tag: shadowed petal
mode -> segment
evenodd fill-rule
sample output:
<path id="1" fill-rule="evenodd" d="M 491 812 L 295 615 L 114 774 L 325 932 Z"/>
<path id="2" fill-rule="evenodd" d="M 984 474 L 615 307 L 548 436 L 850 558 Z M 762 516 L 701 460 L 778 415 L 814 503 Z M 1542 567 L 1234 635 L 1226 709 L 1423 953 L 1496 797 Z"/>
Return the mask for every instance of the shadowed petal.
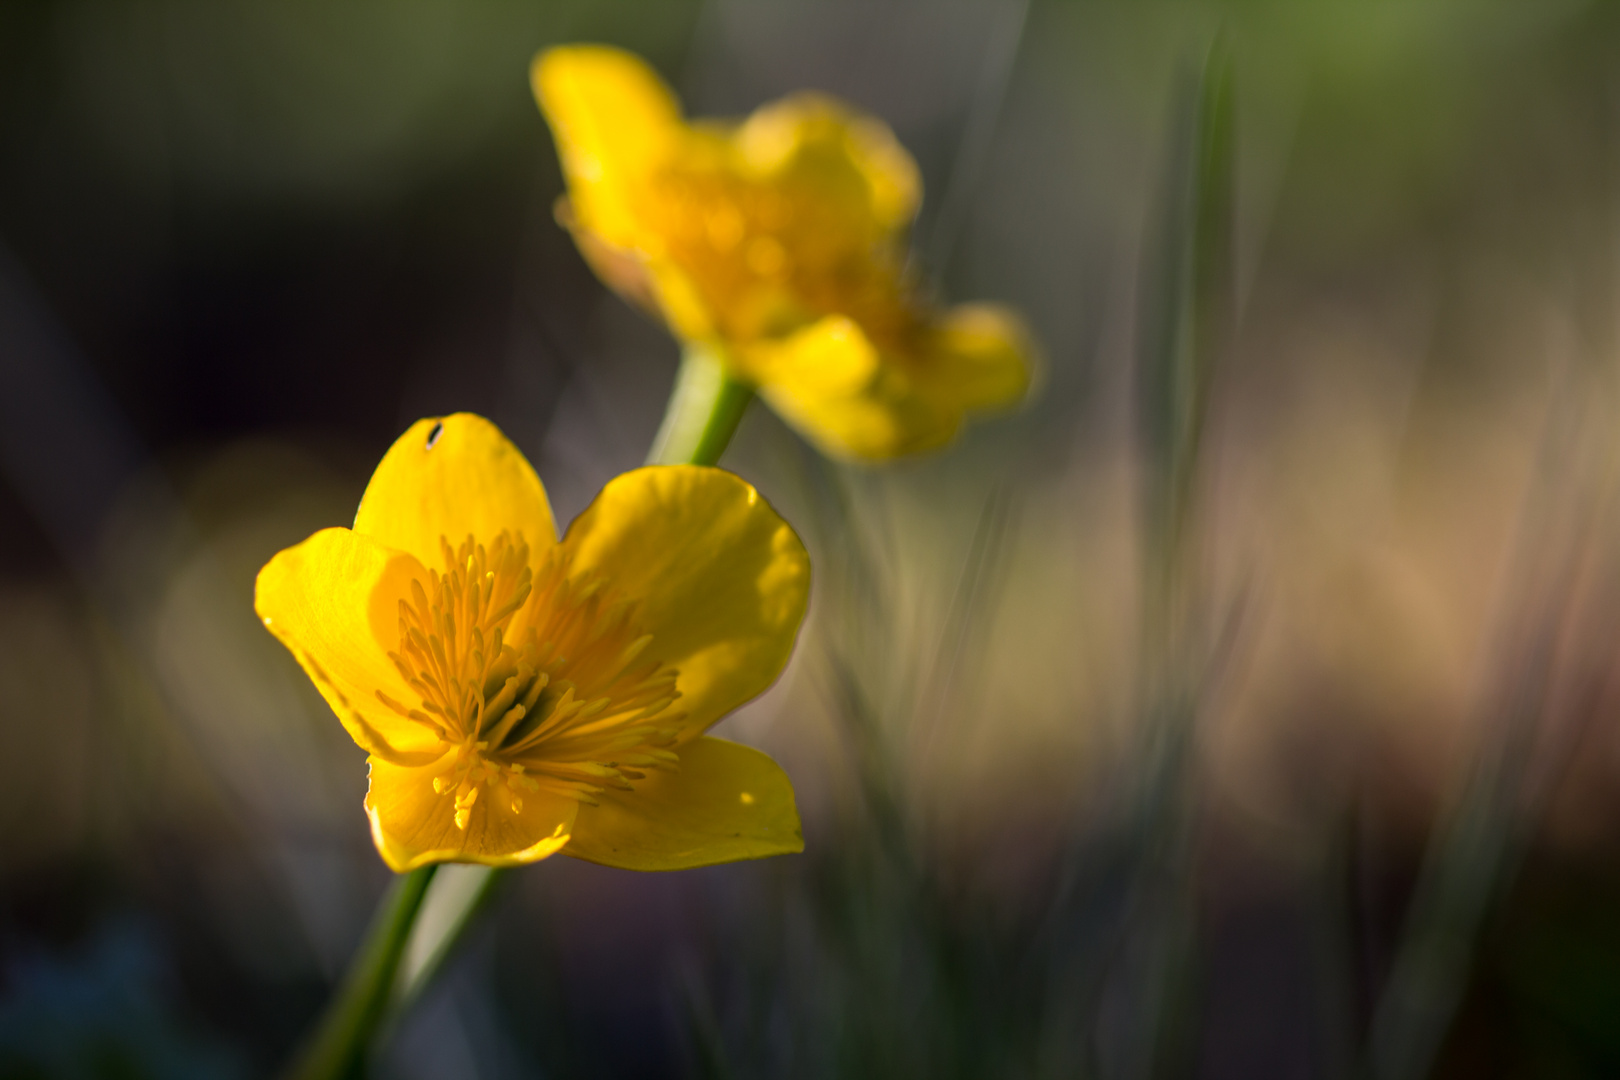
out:
<path id="1" fill-rule="evenodd" d="M 372 758 L 370 787 L 365 801 L 376 847 L 391 869 L 403 873 L 433 862 L 456 861 L 495 866 L 515 866 L 544 859 L 567 844 L 578 806 L 575 800 L 547 792 L 522 792 L 521 810 L 513 812 L 505 786 L 481 787 L 465 830 L 456 827 L 454 794 L 434 792 L 432 779 L 446 770 L 455 752 L 452 748 L 438 763 L 421 767 L 402 767 Z"/>
<path id="2" fill-rule="evenodd" d="M 876 462 L 946 444 L 957 432 L 967 412 L 1008 407 L 1021 399 L 1029 386 L 1032 348 L 1020 322 L 1008 311 L 992 305 L 964 305 L 950 310 L 937 322 L 918 331 L 918 355 L 884 357 L 855 320 L 836 315 L 823 318 L 777 342 L 755 345 L 747 351 L 749 375 L 758 380 L 760 393 L 787 420 L 833 457 Z"/>
<path id="3" fill-rule="evenodd" d="M 759 392 L 775 410 L 831 457 L 869 461 L 877 461 L 932 448 L 948 441 L 960 426 L 961 410 L 926 393 L 910 373 L 897 364 L 884 362 L 876 347 L 853 319 L 830 315 L 778 342 L 751 348 L 752 369 L 759 372 Z"/>
<path id="4" fill-rule="evenodd" d="M 1033 343 L 1021 320 L 1009 310 L 992 304 L 964 304 L 948 310 L 933 327 L 924 362 L 935 367 L 936 375 L 930 381 L 931 393 L 951 405 L 964 410 L 985 411 L 1009 407 L 1020 401 L 1029 389 L 1034 353 Z"/>
<path id="5" fill-rule="evenodd" d="M 803 851 L 803 842 L 792 787 L 785 773 L 770 757 L 750 747 L 705 736 L 681 747 L 679 772 L 652 772 L 630 792 L 608 791 L 597 797 L 601 805 L 581 807 L 566 854 L 609 866 L 637 870 L 674 870 Z"/>

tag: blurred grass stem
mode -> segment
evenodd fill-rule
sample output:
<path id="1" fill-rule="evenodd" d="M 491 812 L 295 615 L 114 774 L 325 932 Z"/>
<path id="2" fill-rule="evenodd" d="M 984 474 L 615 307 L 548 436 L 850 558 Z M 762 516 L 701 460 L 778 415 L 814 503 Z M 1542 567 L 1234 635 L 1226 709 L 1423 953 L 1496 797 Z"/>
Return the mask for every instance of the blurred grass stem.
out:
<path id="1" fill-rule="evenodd" d="M 1028 23 L 1030 0 L 1004 0 L 1001 10 L 997 12 L 976 87 L 955 156 L 923 254 L 936 291 L 943 292 L 943 279 L 977 196 L 990 157 L 996 131 Z"/>
<path id="2" fill-rule="evenodd" d="M 1212 377 L 1228 348 L 1235 320 L 1233 260 L 1234 176 L 1232 74 L 1227 50 L 1218 38 L 1181 100 L 1155 248 L 1148 268 L 1139 343 L 1138 428 L 1142 463 L 1143 531 L 1141 694 L 1144 779 L 1130 812 L 1137 864 L 1126 902 L 1121 949 L 1138 960 L 1123 974 L 1125 994 L 1139 998 L 1138 1022 L 1118 1047 L 1120 1075 L 1147 1078 L 1173 1071 L 1184 1050 L 1196 949 L 1192 904 L 1194 845 L 1192 826 L 1197 799 L 1191 770 L 1198 722 L 1216 672 L 1201 634 L 1197 512 L 1200 455 Z"/>
<path id="3" fill-rule="evenodd" d="M 394 879 L 381 902 L 359 952 L 335 998 L 330 1003 L 312 1039 L 291 1068 L 284 1073 L 285 1080 L 346 1080 L 363 1075 L 364 1065 L 373 1036 L 385 1014 L 394 979 L 417 916 L 438 866 L 430 865 Z"/>
<path id="4" fill-rule="evenodd" d="M 1217 38 L 1198 72 L 1185 79 L 1174 103 L 1170 149 L 1155 216 L 1149 223 L 1141 274 L 1136 342 L 1136 432 L 1139 475 L 1141 570 L 1135 774 L 1119 797 L 1119 820 L 1103 835 L 1082 839 L 1071 849 L 1044 935 L 1050 943 L 1047 999 L 1070 1003 L 1044 1023 L 1053 1036 L 1042 1051 L 1047 1073 L 1148 1079 L 1175 1071 L 1183 1056 L 1196 949 L 1193 892 L 1195 781 L 1192 767 L 1199 717 L 1229 660 L 1243 614 L 1237 605 L 1215 626 L 1217 641 L 1205 641 L 1197 545 L 1200 450 L 1212 376 L 1227 349 L 1236 319 L 1233 266 L 1234 150 L 1232 75 L 1226 49 Z M 1135 1019 L 1108 1031 L 1098 1021 L 1115 997 L 1128 1003 L 1118 1014 Z"/>
<path id="5" fill-rule="evenodd" d="M 1536 772 L 1548 773 L 1552 755 L 1537 734 L 1554 727 L 1554 689 L 1564 637 L 1592 628 L 1566 626 L 1567 615 L 1585 584 L 1579 578 L 1584 551 L 1605 544 L 1592 513 L 1573 498 L 1584 460 L 1593 455 L 1581 442 L 1587 429 L 1607 430 L 1609 418 L 1587 419 L 1580 406 L 1599 397 L 1580 383 L 1560 386 L 1547 419 L 1513 552 L 1512 578 L 1517 595 L 1507 606 L 1506 626 L 1530 625 L 1528 640 L 1507 639 L 1499 644 L 1501 680 L 1487 693 L 1481 740 L 1456 804 L 1435 829 L 1418 878 L 1388 980 L 1372 1017 L 1364 1071 L 1369 1080 L 1421 1080 L 1433 1071 L 1469 984 L 1476 947 L 1492 908 L 1512 882 L 1534 824 L 1537 798 Z"/>

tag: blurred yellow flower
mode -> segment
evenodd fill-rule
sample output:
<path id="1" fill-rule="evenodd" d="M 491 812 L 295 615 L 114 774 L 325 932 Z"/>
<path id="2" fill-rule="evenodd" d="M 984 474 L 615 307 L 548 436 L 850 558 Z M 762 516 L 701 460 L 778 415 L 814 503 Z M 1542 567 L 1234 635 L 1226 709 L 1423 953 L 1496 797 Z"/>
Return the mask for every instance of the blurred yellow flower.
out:
<path id="1" fill-rule="evenodd" d="M 670 90 L 644 62 L 622 50 L 574 45 L 543 52 L 532 66 L 533 89 L 554 133 L 570 191 L 558 212 L 596 272 L 618 291 L 657 311 L 681 339 L 711 346 L 736 376 L 752 383 L 780 414 L 831 455 L 873 461 L 936 447 L 953 437 L 965 412 L 1009 407 L 1026 393 L 1032 357 L 1030 341 L 1015 315 L 994 305 L 973 304 L 940 311 L 925 305 L 906 270 L 908 231 L 921 197 L 915 163 L 885 125 L 818 94 L 802 93 L 762 107 L 740 124 L 686 123 Z"/>
<path id="2" fill-rule="evenodd" d="M 257 576 L 256 608 L 266 626 L 292 651 L 357 743 L 370 754 L 370 788 L 365 801 L 377 849 L 398 873 L 440 860 L 515 866 L 557 852 L 630 869 L 674 869 L 803 850 L 793 792 L 785 773 L 764 753 L 703 734 L 716 720 L 771 685 L 789 658 L 806 606 L 810 565 L 799 539 L 752 487 L 724 470 L 693 466 L 645 467 L 612 480 L 559 541 L 542 484 L 520 452 L 487 419 L 459 414 L 417 422 L 386 454 L 366 489 L 353 529 L 329 528 L 276 555 Z"/>

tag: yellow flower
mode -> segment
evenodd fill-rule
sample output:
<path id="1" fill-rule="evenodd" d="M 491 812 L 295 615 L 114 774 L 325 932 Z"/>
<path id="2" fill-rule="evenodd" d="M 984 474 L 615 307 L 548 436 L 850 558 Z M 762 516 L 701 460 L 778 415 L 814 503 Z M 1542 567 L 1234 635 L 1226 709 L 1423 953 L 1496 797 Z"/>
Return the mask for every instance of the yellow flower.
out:
<path id="1" fill-rule="evenodd" d="M 771 685 L 789 658 L 806 606 L 810 565 L 799 539 L 752 487 L 725 471 L 695 466 L 645 467 L 613 480 L 558 540 L 543 486 L 526 460 L 491 423 L 475 415 L 418 421 L 386 454 L 366 489 L 353 529 L 329 528 L 276 555 L 257 576 L 256 608 L 268 628 L 292 651 L 357 743 L 370 754 L 370 788 L 365 801 L 377 849 L 398 873 L 440 860 L 515 866 L 558 852 L 625 869 L 675 869 L 803 850 L 793 792 L 785 773 L 764 753 L 702 734 L 722 716 Z"/>
<path id="2" fill-rule="evenodd" d="M 936 447 L 952 438 L 965 412 L 1003 408 L 1021 399 L 1029 382 L 1031 345 L 1017 318 L 1002 308 L 977 303 L 940 311 L 925 304 L 907 271 L 907 233 L 921 198 L 915 163 L 884 124 L 820 95 L 804 93 L 764 106 L 738 125 L 683 121 L 676 98 L 651 69 L 631 54 L 601 46 L 572 46 L 542 52 L 531 70 L 535 94 L 554 132 L 570 193 L 558 213 L 599 275 L 620 292 L 657 311 L 682 340 L 711 346 L 737 376 L 753 384 L 779 413 L 829 454 L 872 461 Z"/>

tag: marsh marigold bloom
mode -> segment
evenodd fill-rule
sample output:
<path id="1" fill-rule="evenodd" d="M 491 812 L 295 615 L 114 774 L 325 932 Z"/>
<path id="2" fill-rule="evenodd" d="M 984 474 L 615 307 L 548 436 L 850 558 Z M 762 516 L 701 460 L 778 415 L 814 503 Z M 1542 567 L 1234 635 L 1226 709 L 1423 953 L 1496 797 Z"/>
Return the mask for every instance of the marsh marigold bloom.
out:
<path id="1" fill-rule="evenodd" d="M 675 869 L 802 850 L 792 787 L 778 765 L 759 751 L 703 734 L 713 723 L 772 684 L 788 659 L 806 608 L 809 562 L 797 535 L 747 483 L 722 470 L 692 466 L 650 467 L 619 476 L 557 539 L 545 491 L 526 460 L 491 423 L 474 415 L 418 421 L 388 451 L 367 487 L 352 529 L 329 528 L 276 555 L 258 574 L 255 606 L 264 623 L 293 653 L 371 763 L 366 805 L 377 849 L 400 873 L 437 860 L 514 866 L 558 852 L 630 869 Z"/>
<path id="2" fill-rule="evenodd" d="M 752 384 L 782 416 L 831 455 L 873 461 L 936 447 L 953 437 L 965 413 L 1008 406 L 1021 398 L 1028 385 L 1031 350 L 1018 320 L 1000 307 L 975 303 L 940 311 L 924 303 L 906 270 L 908 233 L 921 197 L 916 165 L 885 125 L 824 96 L 805 92 L 762 107 L 739 124 L 684 121 L 672 92 L 645 63 L 620 49 L 573 45 L 543 52 L 532 66 L 533 88 L 555 137 L 570 192 L 558 213 L 599 275 L 617 290 L 658 312 L 680 339 L 711 347 L 736 376 Z"/>

